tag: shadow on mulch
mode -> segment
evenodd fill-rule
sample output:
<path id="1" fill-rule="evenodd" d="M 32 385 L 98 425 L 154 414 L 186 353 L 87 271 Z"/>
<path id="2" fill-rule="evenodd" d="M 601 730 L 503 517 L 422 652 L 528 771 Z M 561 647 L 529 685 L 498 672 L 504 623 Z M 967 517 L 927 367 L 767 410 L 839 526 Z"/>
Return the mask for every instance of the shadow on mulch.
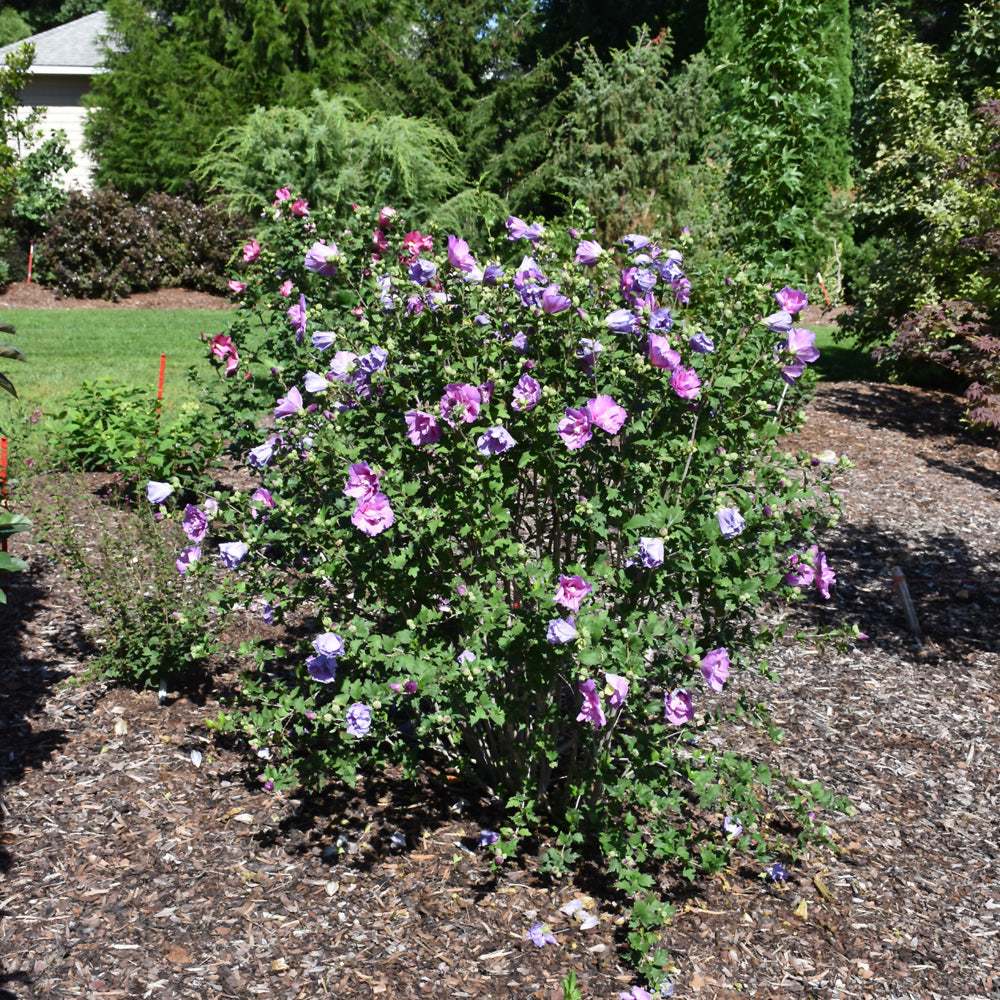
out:
<path id="1" fill-rule="evenodd" d="M 33 727 L 30 718 L 47 699 L 58 682 L 70 674 L 55 658 L 39 659 L 34 656 L 27 627 L 37 614 L 39 603 L 48 593 L 40 584 L 41 569 L 33 567 L 27 571 L 11 576 L 4 586 L 7 602 L 0 610 L 3 626 L 0 630 L 0 791 L 19 780 L 27 769 L 43 766 L 55 749 L 68 741 L 63 729 L 42 729 Z M 0 827 L 0 872 L 8 870 L 10 857 L 4 846 L 3 832 Z M 75 658 L 88 643 L 83 634 L 74 636 L 79 648 L 67 651 L 67 657 Z"/>
<path id="2" fill-rule="evenodd" d="M 926 661 L 930 659 L 962 660 L 978 652 L 998 650 L 996 623 L 1000 615 L 1000 568 L 982 565 L 981 557 L 970 549 L 969 539 L 951 531 L 925 534 L 918 539 L 886 533 L 870 522 L 862 524 L 841 523 L 823 547 L 839 578 L 833 589 L 835 601 L 827 602 L 812 596 L 795 607 L 794 616 L 804 618 L 814 627 L 835 627 L 843 622 L 857 623 L 874 647 Z M 892 568 L 897 566 L 902 570 L 921 631 L 920 638 L 911 632 L 903 608 L 899 584 L 893 581 Z"/>
<path id="3" fill-rule="evenodd" d="M 879 384 L 877 398 L 864 386 L 846 384 L 837 386 L 837 392 L 825 395 L 823 407 L 854 421 L 864 423 L 876 430 L 890 430 L 904 433 L 916 439 L 938 435 L 952 434 L 971 443 L 979 443 L 986 447 L 998 447 L 1000 436 L 995 430 L 972 429 L 965 422 L 965 402 L 961 396 L 945 392 L 933 392 L 933 405 L 928 405 L 928 392 L 901 385 Z"/>

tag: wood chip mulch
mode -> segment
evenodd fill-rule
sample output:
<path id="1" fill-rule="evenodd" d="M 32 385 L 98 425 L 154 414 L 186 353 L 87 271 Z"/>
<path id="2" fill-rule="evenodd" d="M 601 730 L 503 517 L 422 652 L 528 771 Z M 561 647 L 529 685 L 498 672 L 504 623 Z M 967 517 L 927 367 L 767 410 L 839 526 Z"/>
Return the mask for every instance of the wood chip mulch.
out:
<path id="1" fill-rule="evenodd" d="M 491 874 L 477 835 L 497 817 L 443 778 L 422 788 L 371 780 L 357 790 L 309 800 L 263 790 L 239 744 L 216 741 L 204 723 L 218 711 L 217 692 L 160 706 L 155 695 L 80 680 L 90 654 L 89 615 L 73 585 L 59 574 L 59 555 L 39 530 L 11 541 L 32 569 L 10 583 L 0 646 L 0 998 L 231 998 L 406 997 L 561 998 L 560 979 L 575 968 L 584 998 L 614 998 L 635 981 L 622 959 L 621 912 L 596 880 L 550 883 L 517 864 Z M 748 672 L 740 678 L 767 702 L 788 738 L 775 748 L 749 728 L 725 730 L 725 741 L 850 798 L 855 815 L 826 815 L 837 841 L 792 866 L 788 883 L 769 883 L 747 860 L 676 895 L 677 916 L 664 935 L 675 962 L 675 997 L 1000 999 L 1000 851 L 998 847 L 1000 708 L 1000 465 L 994 441 L 963 428 L 959 401 L 949 395 L 888 385 L 843 383 L 822 385 L 803 433 L 789 447 L 847 455 L 856 469 L 837 478 L 845 515 L 823 542 L 838 579 L 831 601 L 802 601 L 789 613 L 803 633 L 846 617 L 871 637 L 844 655 L 807 640 L 784 643 L 770 660 L 783 679 L 778 687 Z M 892 566 L 903 569 L 923 635 L 911 634 L 892 585 Z M 598 925 L 588 931 L 559 908 L 586 894 Z M 539 949 L 524 938 L 536 919 L 552 925 L 558 943 Z M 30 503 L 43 506 L 62 491 L 39 476 Z M 72 512 L 85 531 L 91 496 Z"/>

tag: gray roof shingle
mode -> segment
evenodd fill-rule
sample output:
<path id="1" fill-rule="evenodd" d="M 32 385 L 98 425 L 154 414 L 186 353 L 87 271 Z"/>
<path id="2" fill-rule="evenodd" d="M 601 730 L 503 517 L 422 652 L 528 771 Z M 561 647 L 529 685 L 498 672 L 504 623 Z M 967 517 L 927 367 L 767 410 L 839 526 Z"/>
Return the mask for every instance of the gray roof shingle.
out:
<path id="1" fill-rule="evenodd" d="M 69 73 L 93 73 L 102 61 L 104 54 L 100 38 L 108 32 L 108 17 L 104 11 L 99 11 L 32 36 L 19 42 L 0 48 L 0 60 L 26 42 L 32 42 L 35 47 L 35 56 L 32 68 L 33 73 L 40 74 L 56 72 Z"/>

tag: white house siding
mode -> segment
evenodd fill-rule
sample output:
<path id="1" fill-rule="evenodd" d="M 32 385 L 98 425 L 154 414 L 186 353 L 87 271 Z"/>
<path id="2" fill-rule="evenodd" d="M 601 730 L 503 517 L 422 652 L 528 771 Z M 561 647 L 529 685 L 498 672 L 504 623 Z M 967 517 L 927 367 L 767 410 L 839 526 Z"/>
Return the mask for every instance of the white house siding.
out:
<path id="1" fill-rule="evenodd" d="M 105 12 L 99 11 L 25 39 L 36 47 L 31 79 L 20 95 L 21 108 L 47 107 L 47 112 L 42 122 L 45 137 L 56 129 L 63 129 L 67 134 L 76 165 L 65 182 L 65 187 L 87 190 L 91 187 L 92 164 L 82 151 L 84 111 L 80 99 L 89 89 L 93 75 L 101 70 L 104 39 L 108 29 L 108 19 Z M 17 49 L 24 43 L 18 42 L 0 49 L 0 64 L 8 53 Z"/>
<path id="2" fill-rule="evenodd" d="M 74 159 L 74 167 L 63 179 L 63 188 L 68 189 L 89 190 L 92 184 L 93 161 L 83 150 L 85 109 L 81 106 L 81 98 L 90 88 L 90 75 L 67 74 L 35 77 L 25 88 L 21 96 L 22 107 L 28 108 L 45 107 L 46 111 L 40 122 L 44 139 L 57 130 L 65 131 Z"/>

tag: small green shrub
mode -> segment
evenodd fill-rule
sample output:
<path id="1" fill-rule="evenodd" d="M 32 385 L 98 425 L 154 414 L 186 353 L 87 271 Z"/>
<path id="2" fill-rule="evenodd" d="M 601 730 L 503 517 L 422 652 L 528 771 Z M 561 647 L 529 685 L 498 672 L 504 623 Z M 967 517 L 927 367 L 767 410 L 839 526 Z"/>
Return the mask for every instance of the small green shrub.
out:
<path id="1" fill-rule="evenodd" d="M 247 225 L 246 220 L 231 215 L 220 205 L 197 205 L 178 197 L 154 193 L 137 203 L 112 188 L 103 188 L 87 194 L 72 192 L 65 207 L 49 219 L 47 234 L 36 249 L 40 266 L 62 294 L 75 297 L 117 300 L 132 293 L 179 285 L 200 291 L 223 293 L 228 281 L 226 273 L 234 247 Z"/>
<path id="2" fill-rule="evenodd" d="M 57 422 L 52 429 L 52 452 L 56 462 L 74 470 L 124 472 L 128 476 L 118 484 L 123 495 L 133 495 L 137 484 L 149 479 L 168 480 L 175 477 L 197 481 L 221 453 L 222 442 L 212 429 L 197 403 L 184 404 L 178 418 L 161 427 L 155 404 L 148 389 L 118 384 L 109 379 L 85 382 L 67 399 L 65 407 L 54 416 Z"/>
<path id="3" fill-rule="evenodd" d="M 101 525 L 96 535 L 82 535 L 78 526 L 63 520 L 51 527 L 50 534 L 58 543 L 61 566 L 81 584 L 83 599 L 100 623 L 93 636 L 99 652 L 91 664 L 93 674 L 145 689 L 164 683 L 170 689 L 194 690 L 204 685 L 206 661 L 220 646 L 215 636 L 217 615 L 210 591 L 213 585 L 207 577 L 189 579 L 176 571 L 171 553 L 176 544 L 169 526 L 158 522 L 159 513 L 143 505 L 128 517 L 110 507 L 96 508 L 94 520 Z"/>

